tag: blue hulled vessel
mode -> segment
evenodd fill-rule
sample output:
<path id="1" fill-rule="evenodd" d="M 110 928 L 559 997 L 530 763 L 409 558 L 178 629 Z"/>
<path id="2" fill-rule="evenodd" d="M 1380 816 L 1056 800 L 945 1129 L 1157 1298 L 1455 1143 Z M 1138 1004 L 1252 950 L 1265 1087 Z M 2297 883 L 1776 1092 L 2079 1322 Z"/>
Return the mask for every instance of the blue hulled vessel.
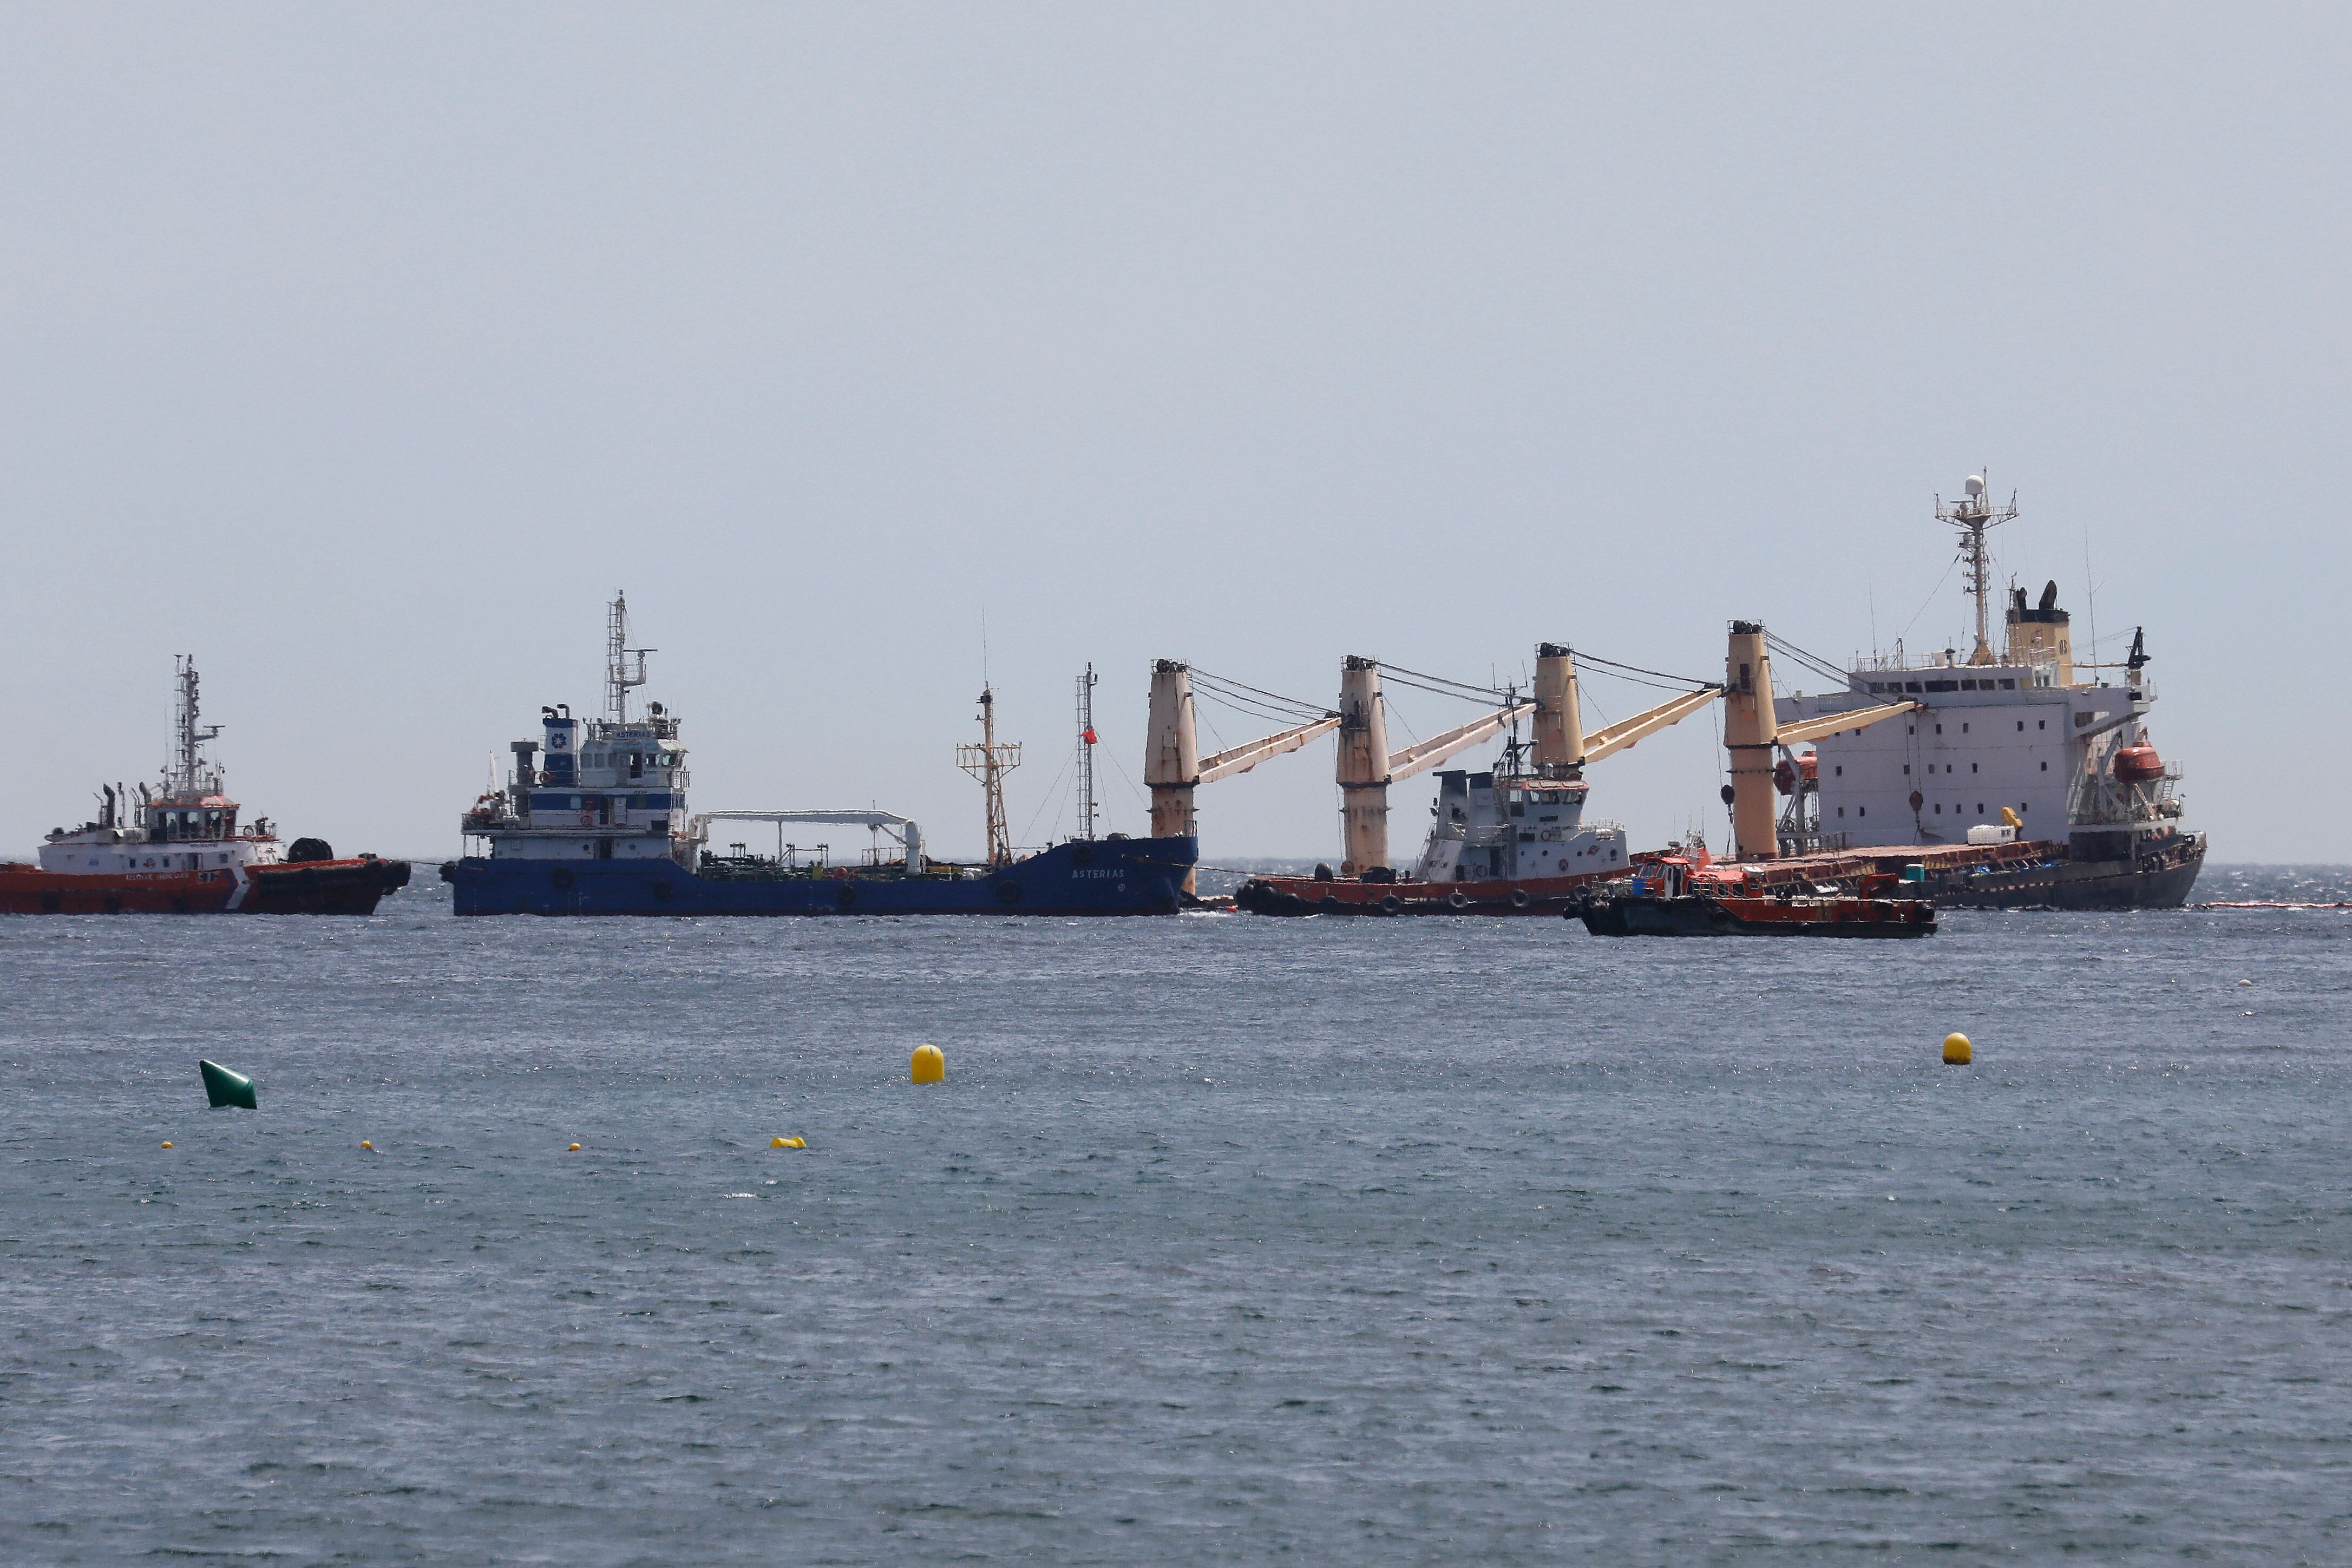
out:
<path id="1" fill-rule="evenodd" d="M 981 695 L 983 742 L 961 747 L 961 764 L 981 779 L 988 803 L 990 853 L 985 864 L 961 864 L 927 858 L 916 822 L 883 810 L 732 810 L 688 815 L 688 778 L 676 716 L 656 702 L 631 717 L 630 692 L 646 682 L 646 649 L 629 649 L 625 599 L 616 595 L 608 613 L 607 716 L 575 720 L 567 705 L 543 708 L 540 737 L 511 743 L 515 768 L 507 788 L 484 794 L 461 819 L 469 853 L 441 867 L 459 915 L 1173 915 L 1198 855 L 1195 837 L 1093 837 L 1090 784 L 1080 837 L 1022 857 L 1013 854 L 1005 831 L 1002 776 L 1018 762 L 1018 747 L 994 740 L 992 692 Z M 829 842 L 806 850 L 782 838 L 788 824 L 866 831 L 871 840 L 855 865 L 837 863 Z M 779 840 L 772 857 L 737 842 L 715 852 L 709 840 L 715 822 L 773 824 Z M 1082 764 L 1092 747 L 1090 674 L 1080 685 Z"/>

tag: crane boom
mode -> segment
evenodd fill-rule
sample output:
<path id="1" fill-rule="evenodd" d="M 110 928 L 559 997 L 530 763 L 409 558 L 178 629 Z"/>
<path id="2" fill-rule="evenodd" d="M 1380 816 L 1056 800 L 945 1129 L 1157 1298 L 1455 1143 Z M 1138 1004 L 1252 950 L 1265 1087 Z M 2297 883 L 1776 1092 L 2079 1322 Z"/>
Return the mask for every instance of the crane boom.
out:
<path id="1" fill-rule="evenodd" d="M 1533 700 L 1523 700 L 1509 705 L 1406 749 L 1388 755 L 1387 761 L 1388 782 L 1408 779 L 1496 734 L 1517 718 L 1533 713 L 1538 706 Z"/>
<path id="2" fill-rule="evenodd" d="M 1640 740 L 1709 706 L 1723 695 L 1720 685 L 1712 685 L 1680 695 L 1659 706 L 1585 736 L 1582 760 L 1587 765 L 1633 746 Z"/>
<path id="3" fill-rule="evenodd" d="M 1904 701 L 1832 715 L 1804 722 L 1778 727 L 1775 743 L 1785 746 L 1818 739 L 1843 730 L 1866 727 L 1902 714 L 1917 710 L 1924 706 L 1915 701 Z"/>
<path id="4" fill-rule="evenodd" d="M 1338 714 L 1328 714 L 1318 718 L 1201 759 L 1195 783 L 1203 784 L 1226 777 L 1247 772 L 1264 760 L 1296 750 L 1338 727 L 1340 721 Z"/>

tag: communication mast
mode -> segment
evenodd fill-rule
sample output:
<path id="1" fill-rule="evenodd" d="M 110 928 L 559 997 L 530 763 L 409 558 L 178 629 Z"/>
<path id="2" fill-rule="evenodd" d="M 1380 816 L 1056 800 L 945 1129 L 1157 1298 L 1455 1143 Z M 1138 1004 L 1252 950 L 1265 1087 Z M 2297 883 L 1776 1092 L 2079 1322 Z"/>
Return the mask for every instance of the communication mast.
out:
<path id="1" fill-rule="evenodd" d="M 1013 858 L 1003 798 L 1003 777 L 1020 764 L 1021 743 L 997 743 L 994 733 L 992 686 L 984 685 L 979 700 L 984 740 L 979 745 L 965 744 L 958 747 L 958 766 L 982 783 L 985 795 L 990 866 L 1009 865 Z"/>
<path id="2" fill-rule="evenodd" d="M 1076 713 L 1079 741 L 1077 766 L 1079 838 L 1091 841 L 1096 836 L 1096 820 L 1098 805 L 1096 796 L 1093 754 L 1097 737 L 1092 721 L 1092 693 L 1097 679 L 1090 662 L 1076 685 Z"/>
<path id="3" fill-rule="evenodd" d="M 627 649 L 628 622 L 625 593 L 618 590 L 608 608 L 608 659 L 606 679 L 607 709 L 611 720 L 618 725 L 627 723 L 628 690 L 646 684 L 646 655 L 657 649 Z M 633 672 L 629 665 L 628 659 L 634 653 L 636 662 Z"/>
<path id="4" fill-rule="evenodd" d="M 201 747 L 220 734 L 221 726 L 199 727 L 199 676 L 191 654 L 175 658 L 175 683 L 179 691 L 176 710 L 174 760 L 168 769 L 167 792 L 217 792 L 220 786 L 216 773 L 208 779 L 199 778 L 205 764 Z"/>
<path id="5" fill-rule="evenodd" d="M 2006 507 L 1997 507 L 1988 499 L 1986 479 L 1980 473 L 1965 480 L 1965 497 L 1948 505 L 1937 497 L 1936 517 L 1960 528 L 1959 560 L 1967 569 L 1967 588 L 1976 603 L 1976 644 L 1969 663 L 1979 666 L 1998 662 L 1989 642 L 1991 575 L 1986 536 L 1990 528 L 2018 517 L 2014 493 Z"/>

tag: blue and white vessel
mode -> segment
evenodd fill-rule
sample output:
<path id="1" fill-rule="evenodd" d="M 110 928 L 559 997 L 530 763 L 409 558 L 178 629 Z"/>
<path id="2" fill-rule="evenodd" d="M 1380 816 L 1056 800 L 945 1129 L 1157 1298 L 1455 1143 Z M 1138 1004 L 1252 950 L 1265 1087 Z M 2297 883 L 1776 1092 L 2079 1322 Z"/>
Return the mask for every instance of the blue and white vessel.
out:
<path id="1" fill-rule="evenodd" d="M 920 829 L 908 818 L 879 810 L 736 810 L 688 814 L 688 774 L 677 716 L 656 702 L 630 716 L 630 692 L 646 682 L 646 649 L 629 648 L 625 597 L 616 595 L 609 608 L 605 717 L 576 720 L 566 705 L 543 708 L 540 737 L 512 743 L 514 771 L 506 788 L 484 794 L 461 819 L 468 853 L 442 866 L 458 915 L 1173 915 L 1198 855 L 1196 837 L 1093 837 L 1090 809 L 1080 837 L 1016 858 L 1005 835 L 1002 775 L 1018 763 L 1018 747 L 994 740 L 992 692 L 981 695 L 983 742 L 961 747 L 960 762 L 982 780 L 988 802 L 990 852 L 986 864 L 960 864 L 927 858 Z M 785 824 L 867 829 L 873 841 L 856 865 L 835 863 L 829 844 L 808 851 L 782 841 Z M 772 858 L 734 842 L 719 853 L 709 843 L 713 822 L 774 824 L 780 842 Z M 1091 747 L 1090 677 L 1080 685 L 1082 747 Z"/>

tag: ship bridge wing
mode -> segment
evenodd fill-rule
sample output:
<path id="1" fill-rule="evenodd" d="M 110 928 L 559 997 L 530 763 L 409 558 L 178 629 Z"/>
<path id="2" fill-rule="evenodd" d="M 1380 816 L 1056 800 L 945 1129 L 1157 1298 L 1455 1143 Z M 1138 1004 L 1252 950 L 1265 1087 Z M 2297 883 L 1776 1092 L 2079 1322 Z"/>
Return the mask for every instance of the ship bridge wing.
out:
<path id="1" fill-rule="evenodd" d="M 1779 726 L 1775 739 L 1783 746 L 1815 740 L 1843 730 L 1864 728 L 1900 715 L 1919 710 L 1924 705 L 1913 700 L 1833 714 L 1795 724 Z"/>

